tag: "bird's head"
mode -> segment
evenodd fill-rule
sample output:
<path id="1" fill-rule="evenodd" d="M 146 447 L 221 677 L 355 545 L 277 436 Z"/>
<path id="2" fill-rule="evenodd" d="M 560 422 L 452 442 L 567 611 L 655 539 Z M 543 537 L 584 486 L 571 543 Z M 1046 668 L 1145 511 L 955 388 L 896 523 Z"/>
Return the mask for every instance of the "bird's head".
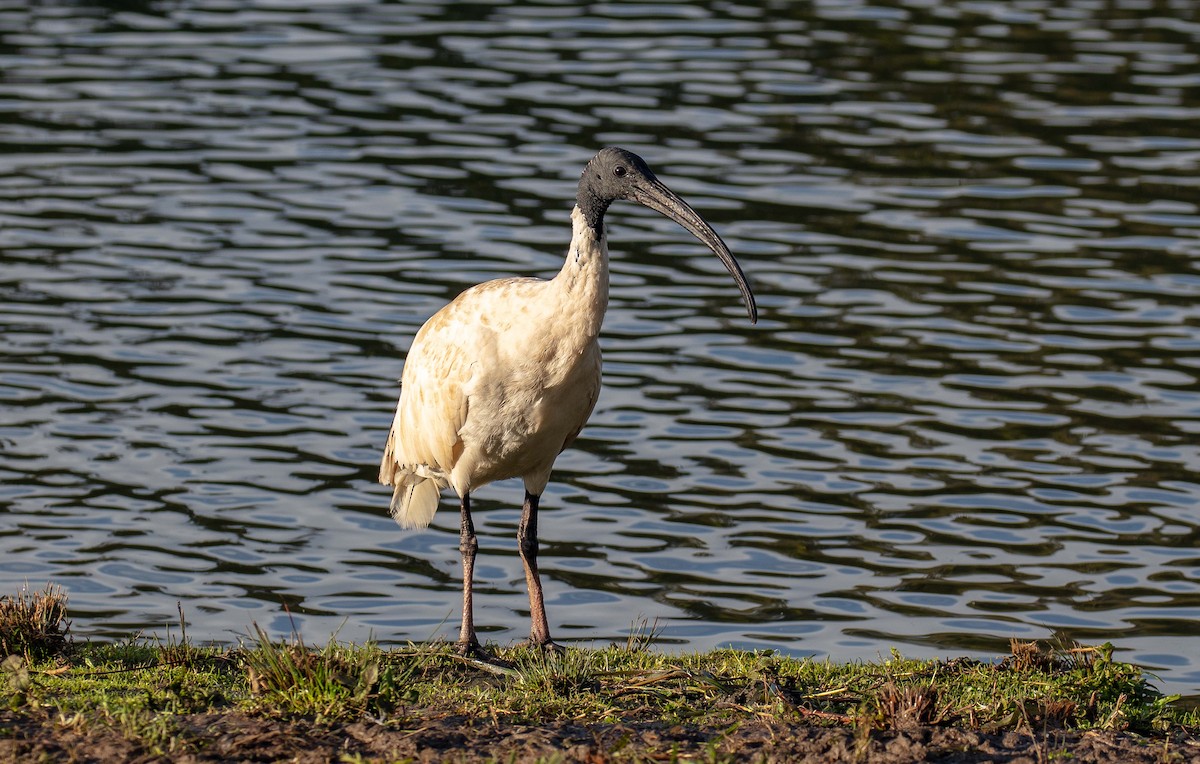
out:
<path id="1" fill-rule="evenodd" d="M 694 235 L 715 253 L 733 277 L 741 293 L 752 324 L 757 321 L 757 309 L 754 297 L 739 265 L 721 238 L 695 210 L 661 182 L 641 157 L 619 147 L 605 147 L 586 166 L 579 182 L 577 204 L 591 228 L 601 235 L 604 215 L 611 203 L 618 200 L 633 201 L 656 211 L 674 220 Z"/>
<path id="2" fill-rule="evenodd" d="M 579 200 L 588 204 L 581 204 L 581 209 L 587 212 L 587 206 L 598 210 L 601 218 L 608 205 L 617 200 L 634 200 L 638 189 L 659 183 L 657 177 L 641 157 L 619 147 L 605 147 L 590 160 L 580 178 L 579 191 Z"/>

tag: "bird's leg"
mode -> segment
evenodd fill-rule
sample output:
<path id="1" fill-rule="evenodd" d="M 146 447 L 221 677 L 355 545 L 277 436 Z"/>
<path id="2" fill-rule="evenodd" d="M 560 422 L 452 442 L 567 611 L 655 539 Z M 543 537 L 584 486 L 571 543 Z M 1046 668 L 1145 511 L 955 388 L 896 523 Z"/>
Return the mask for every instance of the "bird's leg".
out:
<path id="1" fill-rule="evenodd" d="M 456 647 L 459 653 L 465 655 L 475 655 L 482 652 L 475 633 L 473 618 L 473 573 L 478 544 L 470 512 L 470 495 L 467 491 L 461 498 L 460 550 L 462 557 L 463 579 L 463 598 L 461 631 Z"/>
<path id="2" fill-rule="evenodd" d="M 527 645 L 558 651 L 562 649 L 551 640 L 544 604 L 543 593 L 537 562 L 538 549 L 537 530 L 537 515 L 539 496 L 527 492 L 517 535 L 520 554 L 523 561 L 530 603 L 531 632 Z"/>

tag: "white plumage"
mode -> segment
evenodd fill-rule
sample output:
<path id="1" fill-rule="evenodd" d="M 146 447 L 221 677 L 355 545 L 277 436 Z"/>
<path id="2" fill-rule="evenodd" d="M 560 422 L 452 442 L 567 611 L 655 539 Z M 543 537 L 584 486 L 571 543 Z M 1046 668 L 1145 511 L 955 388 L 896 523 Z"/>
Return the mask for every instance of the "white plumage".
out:
<path id="1" fill-rule="evenodd" d="M 575 439 L 591 414 L 601 386 L 601 359 L 598 337 L 608 301 L 608 254 L 603 236 L 597 240 L 577 207 L 573 212 L 573 243 L 560 273 L 551 280 L 520 278 L 495 280 L 472 287 L 434 315 L 416 334 L 401 379 L 401 395 L 381 464 L 380 483 L 396 486 L 391 503 L 392 516 L 405 528 L 428 526 L 437 508 L 440 488 L 451 486 L 459 497 L 496 480 L 522 476 L 528 493 L 541 495 L 557 455 Z"/>

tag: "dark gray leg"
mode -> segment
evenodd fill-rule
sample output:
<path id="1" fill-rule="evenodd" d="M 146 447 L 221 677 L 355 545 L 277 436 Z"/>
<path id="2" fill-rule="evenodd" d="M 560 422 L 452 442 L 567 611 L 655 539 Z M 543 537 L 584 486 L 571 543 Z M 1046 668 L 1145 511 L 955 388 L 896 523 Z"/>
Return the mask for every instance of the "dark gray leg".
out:
<path id="1" fill-rule="evenodd" d="M 463 598 L 461 631 L 456 647 L 460 654 L 473 655 L 481 652 L 479 643 L 476 637 L 473 620 L 473 571 L 478 544 L 470 512 L 470 492 L 463 494 L 461 501 L 460 551 L 462 556 L 463 578 Z"/>
<path id="2" fill-rule="evenodd" d="M 557 651 L 562 649 L 553 642 L 550 636 L 544 604 L 543 593 L 537 562 L 538 551 L 537 528 L 537 513 L 540 496 L 532 495 L 527 490 L 517 537 L 521 557 L 523 561 L 530 602 L 531 632 L 528 644 Z"/>

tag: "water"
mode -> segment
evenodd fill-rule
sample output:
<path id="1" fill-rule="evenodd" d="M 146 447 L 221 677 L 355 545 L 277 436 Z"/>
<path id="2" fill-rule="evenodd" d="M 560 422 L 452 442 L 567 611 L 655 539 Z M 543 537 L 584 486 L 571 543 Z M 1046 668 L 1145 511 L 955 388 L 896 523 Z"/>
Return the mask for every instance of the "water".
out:
<path id="1" fill-rule="evenodd" d="M 551 275 L 561 263 L 577 172 L 600 145 L 633 148 L 723 233 L 757 288 L 763 319 L 752 328 L 720 263 L 669 221 L 627 204 L 610 214 L 614 266 L 603 396 L 577 447 L 564 454 L 542 505 L 543 568 L 552 629 L 561 640 L 590 645 L 624 638 L 636 618 L 658 619 L 667 648 L 756 647 L 844 660 L 900 650 L 914 656 L 1004 653 L 1009 637 L 1114 641 L 1121 657 L 1153 668 L 1168 691 L 1200 693 L 1200 38 L 1200 16 L 1192 2 L 597 3 L 591 4 L 179 1 L 0 3 L 0 591 L 55 581 L 69 591 L 76 635 L 99 638 L 165 633 L 182 603 L 193 640 L 234 642 L 255 622 L 279 635 L 397 642 L 455 635 L 459 591 L 457 518 L 449 499 L 429 532 L 403 532 L 386 516 L 388 490 L 372 483 L 407 346 L 422 321 L 469 284 L 501 275 Z M 527 602 L 514 538 L 522 487 L 514 481 L 480 491 L 477 619 L 487 639 L 510 642 L 525 635 Z"/>

